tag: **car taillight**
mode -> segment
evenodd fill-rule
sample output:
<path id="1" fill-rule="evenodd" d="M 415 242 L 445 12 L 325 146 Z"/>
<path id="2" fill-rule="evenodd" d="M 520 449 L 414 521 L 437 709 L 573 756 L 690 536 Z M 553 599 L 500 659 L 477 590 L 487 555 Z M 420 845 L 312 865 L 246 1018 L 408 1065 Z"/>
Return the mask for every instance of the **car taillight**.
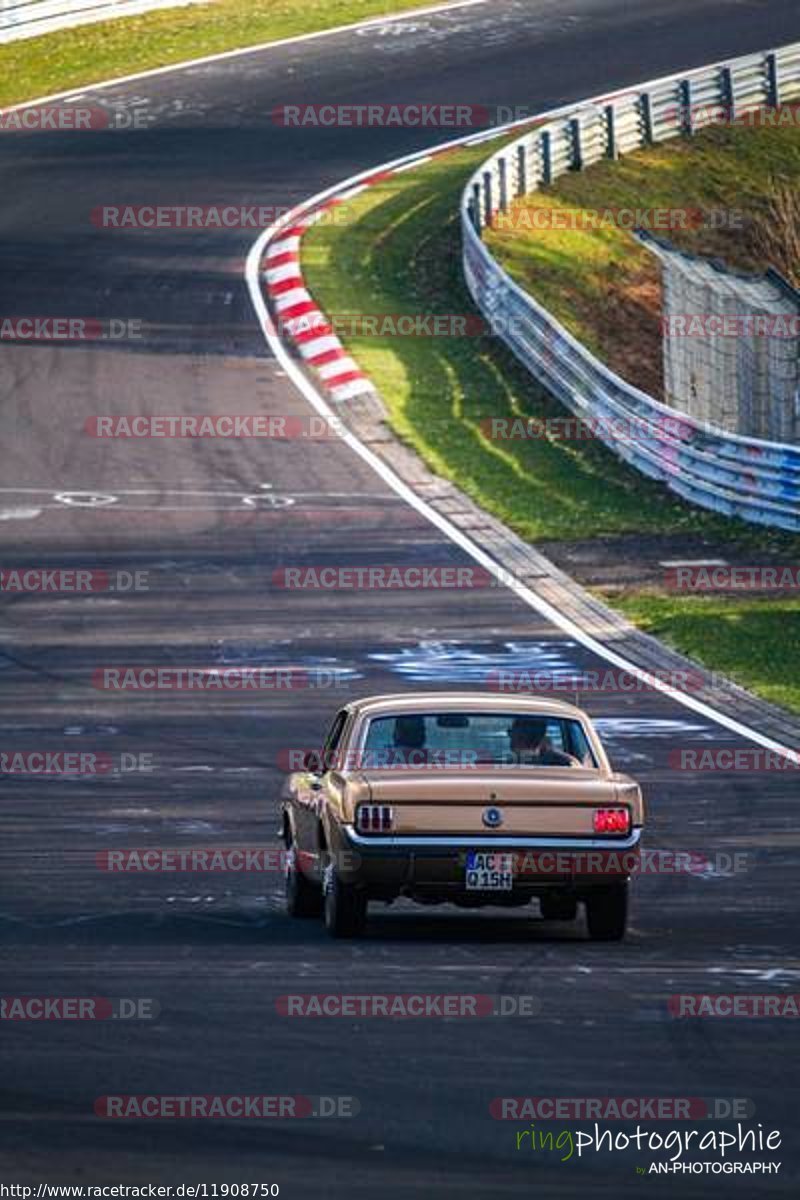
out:
<path id="1" fill-rule="evenodd" d="M 366 833 L 378 833 L 391 831 L 393 824 L 393 813 L 390 806 L 382 805 L 359 805 L 356 811 L 356 827 L 359 832 Z"/>
<path id="2" fill-rule="evenodd" d="M 595 809 L 593 815 L 593 828 L 596 833 L 611 834 L 627 834 L 630 830 L 630 813 L 628 808 L 618 808 Z"/>

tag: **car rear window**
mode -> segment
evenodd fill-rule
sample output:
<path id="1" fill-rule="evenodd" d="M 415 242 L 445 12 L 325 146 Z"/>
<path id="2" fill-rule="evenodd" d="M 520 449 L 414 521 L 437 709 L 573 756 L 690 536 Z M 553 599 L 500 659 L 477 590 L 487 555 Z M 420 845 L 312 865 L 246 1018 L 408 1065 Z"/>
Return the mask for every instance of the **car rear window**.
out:
<path id="1" fill-rule="evenodd" d="M 577 719 L 527 712 L 489 713 L 464 711 L 406 713 L 373 718 L 369 721 L 363 748 L 364 766 L 416 765 L 430 763 L 446 766 L 488 764 L 501 766 L 530 765 L 565 766 L 580 765 L 594 768 L 598 765 L 581 722 Z M 541 732 L 544 741 L 538 744 L 538 752 L 531 749 L 531 734 L 537 739 Z"/>

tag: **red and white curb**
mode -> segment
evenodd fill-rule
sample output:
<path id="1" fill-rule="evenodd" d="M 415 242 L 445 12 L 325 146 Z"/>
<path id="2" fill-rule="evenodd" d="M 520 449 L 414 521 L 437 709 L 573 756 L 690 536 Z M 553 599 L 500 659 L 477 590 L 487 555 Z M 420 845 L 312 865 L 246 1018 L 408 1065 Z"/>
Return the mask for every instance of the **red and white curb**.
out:
<path id="1" fill-rule="evenodd" d="M 300 266 L 300 241 L 306 230 L 322 218 L 325 212 L 343 201 L 344 197 L 330 200 L 304 217 L 301 221 L 283 230 L 266 249 L 263 275 L 270 304 L 282 335 L 292 341 L 304 362 L 315 371 L 321 384 L 338 403 L 372 390 L 371 383 L 342 345 L 325 315 L 314 301 L 305 285 Z M 364 189 L 351 189 L 351 196 Z"/>
<path id="2" fill-rule="evenodd" d="M 300 263 L 301 238 L 310 227 L 322 220 L 329 211 L 393 176 L 452 151 L 453 146 L 447 145 L 396 166 L 373 174 L 354 185 L 344 185 L 338 194 L 313 207 L 286 227 L 279 229 L 263 251 L 263 277 L 267 298 L 276 323 L 278 336 L 292 343 L 306 366 L 313 369 L 319 383 L 331 400 L 339 403 L 373 391 L 375 387 L 343 346 L 326 315 L 318 306 L 305 285 Z M 485 133 L 474 140 L 486 140 Z"/>

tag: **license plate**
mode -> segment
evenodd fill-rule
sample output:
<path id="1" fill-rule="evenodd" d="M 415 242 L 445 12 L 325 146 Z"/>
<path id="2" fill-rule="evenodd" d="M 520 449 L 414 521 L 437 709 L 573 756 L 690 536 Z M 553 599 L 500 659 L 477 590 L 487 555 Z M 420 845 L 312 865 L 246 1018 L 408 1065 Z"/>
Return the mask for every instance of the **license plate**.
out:
<path id="1" fill-rule="evenodd" d="M 466 890 L 491 891 L 511 891 L 513 887 L 513 855 L 493 852 L 468 852 L 465 877 Z"/>

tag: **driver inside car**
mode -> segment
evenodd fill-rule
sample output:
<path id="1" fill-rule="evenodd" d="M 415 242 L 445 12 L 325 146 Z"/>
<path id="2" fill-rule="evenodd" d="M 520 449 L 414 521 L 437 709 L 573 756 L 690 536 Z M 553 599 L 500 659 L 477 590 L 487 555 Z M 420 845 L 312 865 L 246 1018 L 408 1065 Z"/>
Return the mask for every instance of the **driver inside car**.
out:
<path id="1" fill-rule="evenodd" d="M 425 722 L 423 716 L 413 715 L 398 716 L 395 722 L 393 736 L 393 745 L 390 751 L 389 760 L 391 764 L 413 765 L 426 763 L 428 759 L 426 740 Z"/>
<path id="2" fill-rule="evenodd" d="M 580 766 L 579 760 L 553 747 L 547 735 L 547 723 L 546 718 L 521 716 L 513 720 L 509 732 L 510 748 L 514 756 L 514 761 L 522 765 L 563 766 Z"/>

